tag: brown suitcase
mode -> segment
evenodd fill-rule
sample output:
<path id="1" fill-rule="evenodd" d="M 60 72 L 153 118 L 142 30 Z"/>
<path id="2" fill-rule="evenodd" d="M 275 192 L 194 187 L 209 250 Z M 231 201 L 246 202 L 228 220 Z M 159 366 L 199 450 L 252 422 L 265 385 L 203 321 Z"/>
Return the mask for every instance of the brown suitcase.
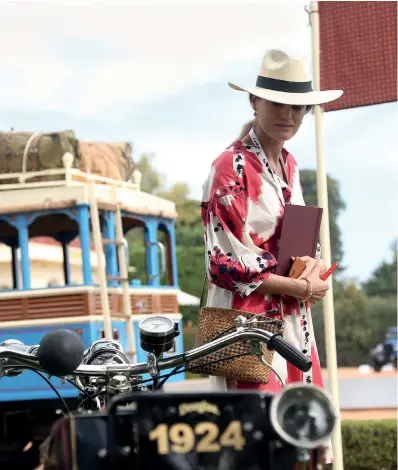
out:
<path id="1" fill-rule="evenodd" d="M 133 169 L 132 148 L 129 143 L 122 143 L 84 142 L 80 141 L 78 145 L 80 156 L 80 170 L 88 173 L 123 181 L 128 181 L 131 177 Z"/>

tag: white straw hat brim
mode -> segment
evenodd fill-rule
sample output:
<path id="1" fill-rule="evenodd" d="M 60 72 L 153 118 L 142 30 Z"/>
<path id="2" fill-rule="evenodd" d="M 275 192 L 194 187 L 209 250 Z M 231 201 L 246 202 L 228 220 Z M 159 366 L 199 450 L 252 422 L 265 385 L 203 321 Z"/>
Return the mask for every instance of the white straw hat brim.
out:
<path id="1" fill-rule="evenodd" d="M 276 91 L 258 87 L 244 88 L 229 82 L 228 85 L 232 88 L 239 91 L 244 91 L 260 98 L 279 103 L 293 105 L 317 105 L 327 103 L 335 100 L 341 97 L 344 91 L 340 90 L 314 91 L 301 93 L 296 93 Z"/>

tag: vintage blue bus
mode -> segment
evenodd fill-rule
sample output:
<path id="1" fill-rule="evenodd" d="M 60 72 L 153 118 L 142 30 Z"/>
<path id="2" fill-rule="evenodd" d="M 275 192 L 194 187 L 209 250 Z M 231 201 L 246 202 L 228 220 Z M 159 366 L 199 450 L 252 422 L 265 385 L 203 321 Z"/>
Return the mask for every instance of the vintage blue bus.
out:
<path id="1" fill-rule="evenodd" d="M 66 328 L 78 333 L 86 346 L 103 337 L 118 339 L 133 361 L 146 361 L 146 354 L 140 348 L 138 337 L 138 322 L 149 315 L 163 314 L 181 324 L 177 295 L 179 291 L 177 271 L 175 228 L 176 211 L 174 202 L 140 191 L 141 174 L 135 171 L 129 183 L 84 173 L 72 167 L 72 154 L 64 154 L 64 168 L 27 173 L 0 175 L 0 242 L 10 253 L 9 285 L 0 289 L 0 342 L 12 338 L 27 344 L 38 344 L 45 334 L 55 329 Z M 14 429 L 12 422 L 18 414 L 29 415 L 33 409 L 42 411 L 54 406 L 55 393 L 41 377 L 33 372 L 26 371 L 15 377 L 2 377 L 0 381 L 0 404 L 4 426 Z M 63 285 L 35 287 L 32 277 L 29 244 L 36 237 L 52 237 L 62 248 Z M 131 273 L 127 239 L 130 233 L 140 227 L 145 257 L 145 273 Z M 71 277 L 70 246 L 78 238 L 81 254 L 81 276 L 78 282 Z M 54 378 L 50 380 L 64 399 L 77 398 L 76 390 L 69 382 Z M 183 352 L 182 333 L 177 339 L 170 354 Z M 184 381 L 184 373 L 171 376 L 170 381 Z M 93 248 L 97 269 L 93 271 Z"/>

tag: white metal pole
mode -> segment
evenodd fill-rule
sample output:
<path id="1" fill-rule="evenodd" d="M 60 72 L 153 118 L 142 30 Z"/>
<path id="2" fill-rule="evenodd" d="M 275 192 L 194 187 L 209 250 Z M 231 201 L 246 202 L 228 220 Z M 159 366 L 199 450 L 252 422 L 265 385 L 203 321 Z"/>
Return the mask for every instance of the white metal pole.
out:
<path id="1" fill-rule="evenodd" d="M 321 106 L 315 105 L 315 116 L 316 145 L 317 161 L 317 185 L 318 205 L 323 208 L 323 213 L 320 237 L 322 249 L 322 257 L 328 267 L 331 266 L 331 257 L 329 223 L 328 199 L 327 184 L 327 177 L 324 154 L 323 113 Z M 337 411 L 340 412 L 339 397 L 339 390 L 336 345 L 334 313 L 333 294 L 332 282 L 330 288 L 323 302 L 324 314 L 326 354 L 328 374 L 328 382 L 333 403 Z M 320 56 L 319 33 L 319 22 L 318 1 L 311 1 L 310 8 L 312 43 L 313 77 L 314 89 L 320 91 Z M 343 454 L 341 430 L 341 423 L 339 417 L 332 438 L 334 459 L 333 466 L 334 470 L 343 470 Z"/>
<path id="2" fill-rule="evenodd" d="M 104 323 L 104 330 L 105 338 L 109 339 L 113 339 L 112 328 L 112 322 L 107 285 L 105 261 L 103 257 L 103 247 L 102 238 L 98 208 L 95 191 L 95 187 L 93 182 L 91 179 L 88 184 L 90 207 L 90 211 L 93 236 L 96 250 L 98 267 L 98 275 L 100 287 L 100 295 L 103 319 Z"/>

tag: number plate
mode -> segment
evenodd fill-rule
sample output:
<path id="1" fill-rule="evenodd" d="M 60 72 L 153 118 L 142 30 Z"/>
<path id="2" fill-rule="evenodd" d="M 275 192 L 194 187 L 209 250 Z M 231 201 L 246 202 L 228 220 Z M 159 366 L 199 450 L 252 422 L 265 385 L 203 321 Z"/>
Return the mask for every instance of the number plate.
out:
<path id="1" fill-rule="evenodd" d="M 269 459 L 268 444 L 274 437 L 268 418 L 268 396 L 242 392 L 241 393 L 183 394 L 170 394 L 142 395 L 137 401 L 136 415 L 138 419 L 135 431 L 139 436 L 139 456 L 140 468 L 153 468 L 191 470 L 218 470 L 222 469 L 235 470 L 254 470 L 267 468 L 264 462 Z"/>

